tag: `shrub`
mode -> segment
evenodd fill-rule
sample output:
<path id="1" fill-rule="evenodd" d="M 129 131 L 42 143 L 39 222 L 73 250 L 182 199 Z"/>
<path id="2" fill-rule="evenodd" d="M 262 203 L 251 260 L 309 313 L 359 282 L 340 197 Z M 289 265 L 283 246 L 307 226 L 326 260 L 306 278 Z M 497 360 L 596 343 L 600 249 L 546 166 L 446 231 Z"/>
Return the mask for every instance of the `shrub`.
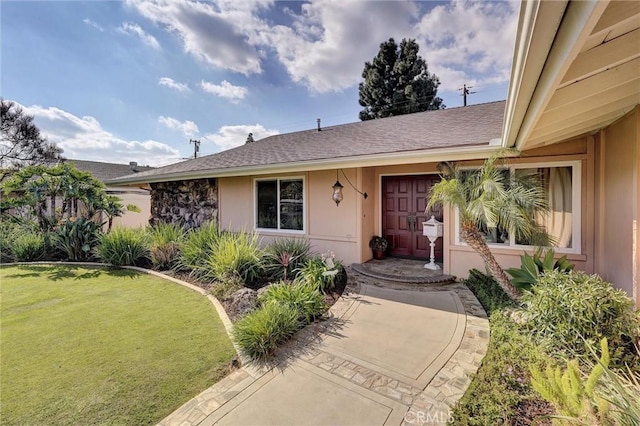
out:
<path id="1" fill-rule="evenodd" d="M 100 259 L 115 266 L 136 265 L 144 259 L 147 259 L 149 255 L 146 236 L 143 229 L 137 229 L 117 227 L 112 229 L 109 233 L 103 234 L 100 238 L 100 243 L 96 251 L 97 254 Z"/>
<path id="2" fill-rule="evenodd" d="M 556 407 L 557 411 L 562 417 L 557 418 L 558 423 L 575 425 L 580 424 L 588 425 L 595 424 L 640 425 L 640 373 L 634 372 L 628 368 L 622 371 L 609 368 L 609 351 L 606 338 L 600 342 L 601 349 L 599 358 L 593 347 L 589 345 L 590 357 L 584 360 L 584 372 L 580 371 L 578 362 L 574 359 L 567 362 L 567 368 L 563 374 L 558 367 L 554 370 L 548 366 L 544 373 L 536 369 L 532 369 L 532 383 L 535 389 Z"/>
<path id="3" fill-rule="evenodd" d="M 469 276 L 465 283 L 468 288 L 473 292 L 487 313 L 490 314 L 494 311 L 513 306 L 513 302 L 497 283 L 493 277 L 484 274 L 476 269 L 469 270 Z"/>
<path id="4" fill-rule="evenodd" d="M 179 247 L 180 253 L 176 268 L 191 271 L 191 275 L 197 278 L 202 278 L 208 275 L 209 270 L 207 263 L 217 246 L 217 241 L 221 234 L 215 222 L 207 222 L 200 227 L 187 232 L 186 239 Z"/>
<path id="5" fill-rule="evenodd" d="M 17 261 L 34 261 L 39 260 L 44 256 L 46 249 L 46 245 L 44 236 L 35 232 L 22 232 L 15 237 L 12 242 L 10 247 L 10 251 L 13 257 Z"/>
<path id="6" fill-rule="evenodd" d="M 220 281 L 216 281 L 211 288 L 211 294 L 219 300 L 223 300 L 227 299 L 236 291 L 243 287 L 243 283 L 239 277 L 228 277 L 230 278 Z"/>
<path id="7" fill-rule="evenodd" d="M 271 303 L 280 303 L 291 307 L 297 311 L 299 320 L 303 326 L 309 324 L 322 313 L 328 308 L 322 295 L 318 289 L 312 285 L 307 283 L 301 284 L 289 284 L 285 282 L 281 282 L 271 286 L 259 297 L 260 304 L 265 305 Z"/>
<path id="8" fill-rule="evenodd" d="M 167 243 L 159 246 L 151 246 L 150 251 L 150 259 L 155 267 L 160 270 L 169 270 L 175 268 L 179 258 L 180 252 L 178 243 Z"/>
<path id="9" fill-rule="evenodd" d="M 147 229 L 150 241 L 150 254 L 153 265 L 160 270 L 167 270 L 176 267 L 178 263 L 180 254 L 180 246 L 184 241 L 186 237 L 186 231 L 183 226 L 176 224 L 160 223 Z"/>
<path id="10" fill-rule="evenodd" d="M 521 268 L 510 268 L 504 271 L 513 277 L 511 281 L 514 286 L 523 290 L 530 290 L 533 285 L 535 285 L 541 274 L 555 270 L 566 273 L 570 272 L 574 268 L 574 264 L 567 260 L 566 255 L 554 262 L 555 250 L 549 249 L 545 255 L 543 249 L 538 247 L 532 257 L 525 252 L 521 259 Z"/>
<path id="11" fill-rule="evenodd" d="M 570 356 L 585 355 L 587 346 L 596 344 L 603 338 L 607 338 L 610 348 L 614 348 L 610 354 L 612 366 L 620 366 L 624 362 L 638 366 L 640 362 L 633 345 L 640 334 L 640 316 L 634 310 L 634 304 L 623 291 L 616 289 L 596 275 L 591 276 L 581 272 L 572 272 L 568 274 L 557 271 L 553 271 L 544 274 L 530 292 L 524 294 L 522 300 L 526 310 L 529 328 L 532 334 L 555 351 L 558 350 Z"/>
<path id="12" fill-rule="evenodd" d="M 276 280 L 284 280 L 295 279 L 301 266 L 307 261 L 311 247 L 308 240 L 299 238 L 287 238 L 285 239 L 278 239 L 269 244 L 266 248 L 265 263 L 265 268 L 272 278 Z"/>
<path id="13" fill-rule="evenodd" d="M 57 228 L 55 239 L 55 245 L 69 261 L 81 261 L 91 259 L 93 250 L 98 243 L 101 225 L 94 222 L 83 217 L 77 218 L 68 218 Z"/>
<path id="14" fill-rule="evenodd" d="M 542 368 L 547 365 L 548 356 L 543 352 L 540 346 L 533 343 L 524 329 L 511 320 L 506 311 L 514 304 L 498 286 L 494 279 L 475 270 L 471 270 L 468 278 L 465 282 L 479 300 L 490 315 L 491 334 L 488 349 L 481 365 L 467 390 L 452 412 L 453 424 L 481 426 L 488 425 L 527 424 L 521 420 L 551 413 L 551 407 L 537 395 L 530 384 L 529 371 L 530 365 Z"/>
<path id="15" fill-rule="evenodd" d="M 476 426 L 524 424 L 522 417 L 530 418 L 551 413 L 552 409 L 540 397 L 533 389 L 530 382 L 530 365 L 541 369 L 547 364 L 548 356 L 543 352 L 541 347 L 532 342 L 524 331 L 503 312 L 496 310 L 490 316 L 491 333 L 488 349 L 480 367 L 464 395 L 453 410 L 453 425 L 472 425 Z"/>
<path id="16" fill-rule="evenodd" d="M 299 314 L 297 310 L 290 306 L 278 303 L 267 303 L 260 309 L 252 312 L 243 318 L 235 324 L 233 332 L 233 339 L 240 348 L 242 352 L 253 359 L 260 360 L 265 360 L 283 343 L 290 339 L 299 327 Z"/>
<path id="17" fill-rule="evenodd" d="M 150 240 L 151 246 L 161 246 L 170 243 L 181 243 L 185 240 L 187 233 L 185 229 L 182 225 L 177 224 L 161 222 L 153 226 L 148 227 L 147 230 Z"/>
<path id="18" fill-rule="evenodd" d="M 341 262 L 336 260 L 333 253 L 309 259 L 300 269 L 298 277 L 298 281 L 311 284 L 321 292 L 326 293 L 333 289 L 336 283 L 340 278 L 344 272 L 343 266 Z"/>
<path id="19" fill-rule="evenodd" d="M 609 353 L 607 347 L 606 338 L 601 341 L 602 355 L 587 377 L 582 381 L 581 373 L 578 362 L 574 359 L 566 363 L 567 368 L 563 372 L 559 366 L 554 368 L 548 365 L 544 372 L 536 368 L 531 367 L 532 383 L 533 388 L 555 407 L 559 415 L 558 420 L 563 424 L 562 420 L 566 420 L 566 424 L 610 424 L 609 417 L 609 404 L 606 400 L 596 393 L 596 387 L 605 370 L 609 364 Z"/>
<path id="20" fill-rule="evenodd" d="M 207 260 L 205 268 L 202 272 L 204 276 L 222 281 L 235 277 L 241 278 L 244 283 L 250 283 L 254 282 L 260 278 L 264 271 L 262 258 L 263 254 L 260 248 L 259 243 L 258 235 L 253 232 L 249 233 L 244 231 L 237 233 L 226 232 L 219 235 L 215 249 L 211 254 Z"/>

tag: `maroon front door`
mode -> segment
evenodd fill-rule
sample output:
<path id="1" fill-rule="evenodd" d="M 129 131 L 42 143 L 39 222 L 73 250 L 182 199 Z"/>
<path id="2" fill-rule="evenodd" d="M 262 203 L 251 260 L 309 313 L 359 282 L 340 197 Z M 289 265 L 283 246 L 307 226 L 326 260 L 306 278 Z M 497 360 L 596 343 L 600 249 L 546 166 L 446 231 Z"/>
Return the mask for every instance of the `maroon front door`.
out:
<path id="1" fill-rule="evenodd" d="M 425 208 L 427 204 L 430 188 L 441 179 L 436 175 L 418 175 L 416 176 L 391 176 L 382 178 L 382 217 L 383 235 L 389 243 L 387 253 L 392 256 L 398 256 L 428 259 L 430 255 L 429 240 L 423 236 L 422 222 L 428 220 L 433 214 L 439 222 L 443 220 L 441 207 L 436 207 L 425 215 Z M 442 238 L 438 238 L 435 247 L 435 257 L 438 262 L 442 262 Z"/>

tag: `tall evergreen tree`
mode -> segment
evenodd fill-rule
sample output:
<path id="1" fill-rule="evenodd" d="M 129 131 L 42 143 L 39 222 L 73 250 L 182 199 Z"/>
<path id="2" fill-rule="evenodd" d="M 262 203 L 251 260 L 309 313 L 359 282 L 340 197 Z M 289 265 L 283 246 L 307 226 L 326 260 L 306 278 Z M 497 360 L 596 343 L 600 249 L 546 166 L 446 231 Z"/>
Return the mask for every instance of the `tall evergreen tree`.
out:
<path id="1" fill-rule="evenodd" d="M 361 121 L 429 110 L 441 109 L 445 108 L 441 98 L 437 96 L 437 89 L 440 84 L 438 77 L 428 72 L 427 62 L 418 53 L 419 47 L 414 39 L 403 39 L 399 45 L 391 38 L 387 41 L 382 43 L 378 54 L 373 58 L 372 62 L 366 62 L 362 74 L 364 81 L 359 84 L 359 104 L 365 108 L 359 114 Z"/>

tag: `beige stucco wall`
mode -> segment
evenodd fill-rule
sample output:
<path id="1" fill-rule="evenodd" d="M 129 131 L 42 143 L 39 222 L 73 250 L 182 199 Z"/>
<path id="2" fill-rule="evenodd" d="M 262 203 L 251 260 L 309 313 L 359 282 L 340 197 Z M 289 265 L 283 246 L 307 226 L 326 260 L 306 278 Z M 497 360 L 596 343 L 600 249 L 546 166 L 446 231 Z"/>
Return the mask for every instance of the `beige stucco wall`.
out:
<path id="1" fill-rule="evenodd" d="M 236 231 L 254 229 L 253 222 L 254 218 L 253 207 L 254 209 L 252 177 L 218 178 L 218 207 L 219 225 L 222 229 L 226 229 Z"/>
<path id="2" fill-rule="evenodd" d="M 243 229 L 255 230 L 254 208 L 254 183 L 256 178 L 285 177 L 300 177 L 304 178 L 305 216 L 305 232 L 269 231 L 261 231 L 262 242 L 266 244 L 274 239 L 295 237 L 306 238 L 310 241 L 313 250 L 318 253 L 334 252 L 337 258 L 348 264 L 360 261 L 362 228 L 359 219 L 363 214 L 363 202 L 366 216 L 371 203 L 353 190 L 340 172 L 339 178 L 344 187 L 344 200 L 337 207 L 331 198 L 332 187 L 336 180 L 336 170 L 330 170 L 294 174 L 290 175 L 282 174 L 227 178 L 219 178 L 219 221 L 221 228 L 238 231 Z M 362 183 L 362 174 L 360 169 L 345 169 L 344 172 L 350 181 L 358 188 Z"/>
<path id="3" fill-rule="evenodd" d="M 640 184 L 638 170 L 640 152 L 639 119 L 638 106 L 634 111 L 599 133 L 597 145 L 596 163 L 597 181 L 596 202 L 598 206 L 596 216 L 596 271 L 604 278 L 627 292 L 640 306 L 640 296 L 638 292 L 638 239 L 638 221 Z"/>
<path id="4" fill-rule="evenodd" d="M 110 187 L 107 189 L 110 194 L 119 198 L 125 207 L 129 204 L 133 204 L 139 208 L 141 212 L 136 212 L 126 211 L 123 216 L 114 218 L 113 222 L 113 226 L 130 227 L 130 228 L 145 227 L 148 225 L 150 216 L 150 196 L 148 191 L 138 190 L 127 188 L 120 189 L 114 187 Z"/>

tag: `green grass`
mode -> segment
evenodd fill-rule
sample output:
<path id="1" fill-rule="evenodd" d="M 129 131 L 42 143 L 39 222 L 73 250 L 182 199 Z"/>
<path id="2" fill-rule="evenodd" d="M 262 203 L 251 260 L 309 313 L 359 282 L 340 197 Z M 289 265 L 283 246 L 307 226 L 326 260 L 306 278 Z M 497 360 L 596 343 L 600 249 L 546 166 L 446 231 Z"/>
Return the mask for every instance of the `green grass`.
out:
<path id="1" fill-rule="evenodd" d="M 223 377 L 235 352 L 216 311 L 207 299 L 196 293 L 173 283 L 148 275 L 125 270 L 111 270 L 61 266 L 0 267 L 1 297 L 0 337 L 1 349 L 0 365 L 1 371 L 0 384 L 2 401 L 0 412 L 2 424 L 45 424 L 49 425 L 76 424 L 155 424 L 182 404 Z"/>

